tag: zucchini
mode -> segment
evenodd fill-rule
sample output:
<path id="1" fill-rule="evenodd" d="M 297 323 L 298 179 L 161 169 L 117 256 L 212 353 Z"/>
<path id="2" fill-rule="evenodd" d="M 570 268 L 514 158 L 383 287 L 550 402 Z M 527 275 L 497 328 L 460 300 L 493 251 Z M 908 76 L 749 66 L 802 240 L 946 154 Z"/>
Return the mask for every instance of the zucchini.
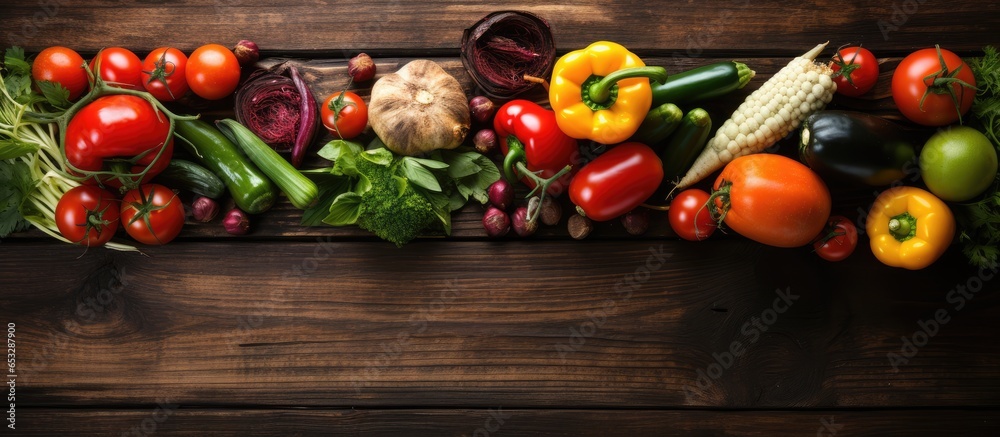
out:
<path id="1" fill-rule="evenodd" d="M 257 165 L 285 194 L 295 207 L 304 210 L 315 204 L 318 199 L 318 187 L 314 182 L 306 177 L 249 129 L 233 119 L 224 119 L 217 122 L 217 125 L 224 134 L 240 146 L 253 163 Z"/>
<path id="2" fill-rule="evenodd" d="M 190 161 L 174 158 L 168 164 L 164 170 L 156 176 L 157 180 L 165 185 L 172 187 L 190 191 L 196 194 L 214 199 L 220 198 L 226 192 L 226 187 L 220 178 L 207 169 Z"/>
<path id="3" fill-rule="evenodd" d="M 676 131 L 669 139 L 660 155 L 664 172 L 663 180 L 676 182 L 687 172 L 704 148 L 712 127 L 712 122 L 709 113 L 700 107 L 691 110 L 685 115 Z"/>
<path id="4" fill-rule="evenodd" d="M 666 103 L 673 103 L 679 105 L 694 103 L 720 96 L 744 87 L 756 74 L 745 64 L 734 61 L 725 61 L 711 64 L 685 71 L 671 76 L 663 83 L 651 83 L 653 98 L 652 107 L 656 107 Z"/>
<path id="5" fill-rule="evenodd" d="M 679 125 L 683 116 L 683 111 L 676 105 L 672 103 L 666 103 L 650 110 L 637 130 L 628 141 L 639 142 L 648 145 L 658 153 L 660 152 L 659 147 Z"/>
<path id="6" fill-rule="evenodd" d="M 257 214 L 265 211 L 273 205 L 277 197 L 277 187 L 241 153 L 235 144 L 209 123 L 199 120 L 175 120 L 175 134 L 180 139 L 179 143 L 197 158 L 200 163 L 213 172 L 224 182 L 238 207 L 249 214 Z"/>
<path id="7" fill-rule="evenodd" d="M 919 172 L 915 144 L 919 144 L 914 136 L 893 123 L 880 117 L 860 112 L 827 110 L 812 114 L 804 121 L 800 137 L 799 160 L 808 166 L 826 181 L 862 186 L 880 187 L 889 185 L 909 175 L 914 178 Z"/>

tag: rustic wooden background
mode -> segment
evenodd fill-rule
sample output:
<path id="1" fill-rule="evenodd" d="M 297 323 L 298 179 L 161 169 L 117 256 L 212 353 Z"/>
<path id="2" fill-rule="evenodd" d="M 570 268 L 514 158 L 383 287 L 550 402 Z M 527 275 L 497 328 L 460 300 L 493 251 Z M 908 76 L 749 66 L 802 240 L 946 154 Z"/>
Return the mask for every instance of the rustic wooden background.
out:
<path id="1" fill-rule="evenodd" d="M 469 206 L 456 215 L 453 236 L 423 238 L 399 250 L 354 228 L 298 227 L 299 213 L 286 202 L 254 219 L 251 236 L 229 237 L 218 223 L 188 225 L 178 240 L 163 247 L 143 247 L 147 256 L 66 246 L 31 231 L 0 243 L 0 322 L 17 326 L 17 435 L 403 435 L 412 436 L 587 435 L 991 435 L 1000 430 L 1000 343 L 996 342 L 1000 282 L 967 266 L 956 247 L 931 268 L 913 272 L 884 267 L 869 252 L 866 238 L 848 261 L 827 264 L 804 249 L 775 249 L 729 234 L 696 244 L 676 239 L 660 212 L 646 236 L 628 236 L 617 222 L 601 224 L 587 241 L 573 241 L 562 226 L 544 229 L 532 239 L 487 240 L 481 226 L 482 207 Z M 255 39 L 269 63 L 301 63 L 318 97 L 346 86 L 345 59 L 362 50 L 376 57 L 381 75 L 413 58 L 432 57 L 460 79 L 471 96 L 476 90 L 457 57 L 462 30 L 494 9 L 530 10 L 550 20 L 560 54 L 602 38 L 617 41 L 673 72 L 722 59 L 744 60 L 760 74 L 746 89 L 706 106 L 720 123 L 744 97 L 789 60 L 818 43 L 862 43 L 884 60 L 880 87 L 863 99 L 836 99 L 832 105 L 897 117 L 887 90 L 891 69 L 903 54 L 937 43 L 967 56 L 999 41 L 1000 7 L 996 1 L 719 1 L 679 2 L 601 1 L 477 4 L 446 1 L 319 1 L 1 0 L 0 42 L 36 52 L 50 45 L 67 45 L 88 56 L 105 46 L 126 46 L 142 56 L 155 46 L 170 45 L 189 51 L 204 43 Z M 853 218 L 874 199 L 873 193 L 835 192 L 835 210 Z M 906 363 L 893 368 L 886 354 L 903 354 L 904 337 L 922 345 Z M 982 288 L 959 310 L 947 297 L 960 286 Z M 921 324 L 941 308 L 949 311 L 949 322 L 921 335 Z M 795 296 L 791 307 L 766 323 L 779 291 Z M 724 355 L 736 341 L 745 352 L 730 362 Z M 222 116 L 230 110 L 220 105 L 205 112 Z"/>

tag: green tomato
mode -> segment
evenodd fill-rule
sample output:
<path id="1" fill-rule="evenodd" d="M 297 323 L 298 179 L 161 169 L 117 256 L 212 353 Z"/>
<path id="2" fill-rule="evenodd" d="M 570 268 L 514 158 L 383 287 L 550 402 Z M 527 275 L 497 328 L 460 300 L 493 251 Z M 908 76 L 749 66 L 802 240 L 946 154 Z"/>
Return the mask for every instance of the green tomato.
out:
<path id="1" fill-rule="evenodd" d="M 938 131 L 928 140 L 920 153 L 919 164 L 923 180 L 931 192 L 945 201 L 960 202 L 974 198 L 986 190 L 996 178 L 998 167 L 997 153 L 989 139 L 977 130 L 964 126 L 954 126 Z"/>

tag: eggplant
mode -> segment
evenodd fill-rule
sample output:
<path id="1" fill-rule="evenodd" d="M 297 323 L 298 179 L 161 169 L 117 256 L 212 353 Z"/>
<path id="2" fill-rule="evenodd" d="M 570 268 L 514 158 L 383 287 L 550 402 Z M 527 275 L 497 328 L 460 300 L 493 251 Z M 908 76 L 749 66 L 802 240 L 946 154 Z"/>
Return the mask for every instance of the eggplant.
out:
<path id="1" fill-rule="evenodd" d="M 887 186 L 908 176 L 915 178 L 919 171 L 915 145 L 917 136 L 887 120 L 873 115 L 854 111 L 824 110 L 810 115 L 803 124 L 800 137 L 799 160 L 810 167 L 825 181 L 851 185 L 881 187 Z"/>

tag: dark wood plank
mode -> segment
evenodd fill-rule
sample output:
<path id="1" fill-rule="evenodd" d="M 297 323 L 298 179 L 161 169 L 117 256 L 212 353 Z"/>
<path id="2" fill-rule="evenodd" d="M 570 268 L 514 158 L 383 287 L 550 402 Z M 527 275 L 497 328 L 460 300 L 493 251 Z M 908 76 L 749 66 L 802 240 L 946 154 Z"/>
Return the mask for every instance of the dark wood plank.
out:
<path id="1" fill-rule="evenodd" d="M 105 46 L 125 45 L 144 53 L 166 43 L 188 51 L 209 41 L 230 45 L 243 38 L 255 40 L 263 49 L 275 52 L 303 52 L 323 56 L 348 56 L 355 52 L 458 54 L 462 31 L 490 12 L 504 8 L 532 11 L 551 21 L 558 49 L 563 52 L 585 46 L 598 39 L 614 39 L 635 50 L 687 57 L 726 53 L 749 53 L 796 54 L 800 48 L 830 39 L 836 45 L 861 42 L 877 51 L 900 52 L 937 43 L 961 51 L 978 50 L 983 44 L 999 42 L 995 29 L 1000 22 L 1000 6 L 991 2 L 923 2 L 899 0 L 892 2 L 870 0 L 849 3 L 829 1 L 802 2 L 785 0 L 765 2 L 710 0 L 695 2 L 646 2 L 625 0 L 572 2 L 532 2 L 502 6 L 454 1 L 405 2 L 398 0 L 359 2 L 234 0 L 167 2 L 127 2 L 47 0 L 30 2 L 4 0 L 1 5 L 6 20 L 0 39 L 2 45 L 19 44 L 34 52 L 51 45 L 68 45 L 85 52 L 94 52 Z"/>
<path id="2" fill-rule="evenodd" d="M 694 244 L 673 241 L 492 243 L 486 242 L 418 242 L 399 249 L 387 243 L 180 242 L 148 250 L 148 257 L 96 249 L 78 259 L 79 251 L 54 250 L 56 243 L 0 244 L 0 283 L 5 284 L 1 321 L 17 323 L 20 401 L 22 406 L 136 404 L 167 396 L 181 403 L 205 405 L 408 406 L 604 407 L 608 408 L 703 406 L 735 408 L 998 406 L 1000 347 L 993 339 L 994 320 L 1000 315 L 999 283 L 978 278 L 954 255 L 918 273 L 883 267 L 863 248 L 845 263 L 827 264 L 806 251 L 768 248 L 741 239 Z M 940 309 L 951 318 L 928 341 L 915 332 Z M 949 301 L 959 285 L 983 289 L 961 308 Z M 771 311 L 784 308 L 776 289 L 799 296 L 784 314 Z M 922 345 L 914 356 L 904 347 L 903 336 Z M 888 353 L 911 355 L 894 368 Z M 731 360 L 726 353 L 735 347 L 740 356 Z"/>
<path id="3" fill-rule="evenodd" d="M 618 435 L 660 437 L 702 435 L 752 436 L 936 436 L 960 433 L 964 435 L 995 435 L 1000 428 L 1000 410 L 982 410 L 859 411 L 853 410 L 735 412 L 694 410 L 527 410 L 511 409 L 498 405 L 488 409 L 305 410 L 301 409 L 231 410 L 190 409 L 166 400 L 162 404 L 143 409 L 117 410 L 80 409 L 25 409 L 18 412 L 18 435 L 43 436 L 66 434 L 77 436 L 148 435 L 241 437 L 264 435 L 279 435 L 291 437 L 332 435 L 433 437 L 452 436 L 599 436 Z"/>

